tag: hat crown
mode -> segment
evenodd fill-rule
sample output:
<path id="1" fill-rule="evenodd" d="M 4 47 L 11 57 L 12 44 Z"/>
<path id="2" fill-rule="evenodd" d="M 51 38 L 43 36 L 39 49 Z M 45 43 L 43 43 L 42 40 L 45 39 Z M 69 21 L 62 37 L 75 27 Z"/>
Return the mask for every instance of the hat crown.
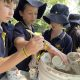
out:
<path id="1" fill-rule="evenodd" d="M 67 18 L 65 17 L 67 16 L 57 14 L 51 13 L 50 12 L 47 16 L 43 16 L 43 18 L 49 25 L 51 22 L 60 23 L 58 24 L 63 24 L 64 25 L 69 23 Z"/>
<path id="2" fill-rule="evenodd" d="M 52 7 L 50 11 L 50 13 L 58 14 L 62 15 L 61 14 L 66 16 L 67 18 L 69 14 L 69 9 L 66 5 L 62 4 L 56 4 L 53 6 Z"/>

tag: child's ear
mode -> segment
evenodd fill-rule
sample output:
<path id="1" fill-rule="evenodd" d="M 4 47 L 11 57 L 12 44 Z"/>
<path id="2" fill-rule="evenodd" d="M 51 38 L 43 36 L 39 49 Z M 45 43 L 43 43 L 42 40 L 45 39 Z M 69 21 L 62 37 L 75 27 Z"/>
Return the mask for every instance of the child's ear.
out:
<path id="1" fill-rule="evenodd" d="M 22 17 L 23 15 L 22 11 L 19 11 L 20 16 Z"/>

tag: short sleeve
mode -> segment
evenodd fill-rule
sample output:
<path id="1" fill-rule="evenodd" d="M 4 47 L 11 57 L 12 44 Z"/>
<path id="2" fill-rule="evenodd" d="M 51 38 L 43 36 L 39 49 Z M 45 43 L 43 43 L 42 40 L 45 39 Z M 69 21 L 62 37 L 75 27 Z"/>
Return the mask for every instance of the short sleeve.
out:
<path id="1" fill-rule="evenodd" d="M 14 27 L 13 34 L 13 39 L 16 39 L 18 37 L 24 37 L 25 38 L 24 32 L 23 28 L 19 25 L 17 25 Z"/>

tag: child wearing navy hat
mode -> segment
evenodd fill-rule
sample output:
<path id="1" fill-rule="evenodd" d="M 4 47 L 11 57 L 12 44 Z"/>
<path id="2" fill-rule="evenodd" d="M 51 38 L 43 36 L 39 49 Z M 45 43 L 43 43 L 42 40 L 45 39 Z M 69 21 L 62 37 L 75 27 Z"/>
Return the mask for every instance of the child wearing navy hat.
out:
<path id="1" fill-rule="evenodd" d="M 80 18 L 80 14 L 70 14 L 69 16 L 70 26 L 67 30 L 67 33 L 72 37 L 73 43 L 73 47 L 72 51 L 77 51 L 78 47 L 80 47 L 80 27 L 78 29 L 78 26 L 80 26 Z"/>
<path id="2" fill-rule="evenodd" d="M 34 32 L 34 28 L 33 25 L 36 20 L 36 19 L 40 19 L 42 16 L 46 8 L 47 3 L 46 5 L 46 3 L 39 2 L 41 1 L 33 0 L 19 0 L 19 3 L 14 13 L 14 18 L 19 21 L 15 26 L 13 33 L 14 37 L 13 35 L 13 39 L 15 47 L 15 48 L 12 49 L 12 51 L 16 51 L 16 49 L 19 50 L 27 43 L 28 43 L 28 42 L 33 36 L 26 30 L 32 30 L 30 31 Z M 26 71 L 29 71 L 29 66 L 28 65 L 31 60 L 32 56 L 29 57 L 22 62 L 18 65 L 17 64 L 18 69 Z"/>
<path id="3" fill-rule="evenodd" d="M 42 16 L 44 12 L 46 7 L 46 2 L 44 5 L 42 2 L 34 0 L 20 0 L 18 6 L 15 11 L 14 14 L 14 18 L 18 20 L 19 21 L 15 26 L 13 33 L 14 35 L 14 39 L 13 37 L 14 44 L 17 50 L 21 50 L 20 49 L 25 46 L 25 43 L 26 45 L 33 36 L 29 31 L 35 32 L 34 31 L 33 23 L 34 23 L 36 19 L 40 19 Z M 64 62 L 68 62 L 67 61 L 66 55 L 65 55 L 54 47 L 49 44 L 47 48 L 49 52 L 53 54 L 54 55 L 59 55 L 62 59 Z M 23 70 L 28 72 L 29 70 L 29 66 L 28 66 L 32 58 L 32 56 L 29 57 L 19 64 L 17 65 L 18 69 Z"/>
<path id="4" fill-rule="evenodd" d="M 69 13 L 68 7 L 62 4 L 55 4 L 51 9 L 49 14 L 47 16 L 43 16 L 44 21 L 48 23 L 50 26 L 51 27 L 50 30 L 46 30 L 43 34 L 44 38 L 48 41 L 54 46 L 60 50 L 65 54 L 67 54 L 72 51 L 72 41 L 71 37 L 62 29 L 69 27 L 65 25 L 69 25 L 68 17 Z"/>

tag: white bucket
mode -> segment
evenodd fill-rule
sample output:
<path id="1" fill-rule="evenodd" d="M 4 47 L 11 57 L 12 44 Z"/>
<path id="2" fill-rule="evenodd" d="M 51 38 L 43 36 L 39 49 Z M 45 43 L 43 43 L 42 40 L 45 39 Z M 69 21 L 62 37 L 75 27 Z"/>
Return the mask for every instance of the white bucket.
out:
<path id="1" fill-rule="evenodd" d="M 39 63 L 39 80 L 80 80 L 80 75 L 76 75 L 68 74 L 63 72 L 57 71 L 57 70 L 52 68 L 46 64 L 45 64 L 43 60 L 41 59 Z"/>

